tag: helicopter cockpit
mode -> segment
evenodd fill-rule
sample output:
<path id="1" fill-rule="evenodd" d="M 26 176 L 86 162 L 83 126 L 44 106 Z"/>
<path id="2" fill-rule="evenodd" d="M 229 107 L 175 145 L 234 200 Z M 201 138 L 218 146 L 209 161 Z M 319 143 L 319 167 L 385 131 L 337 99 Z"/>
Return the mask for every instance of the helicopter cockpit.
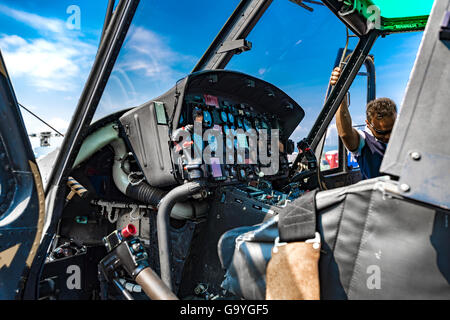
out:
<path id="1" fill-rule="evenodd" d="M 359 88 L 364 94 L 352 98 L 353 104 L 363 104 L 375 96 L 375 73 L 371 49 L 379 36 L 397 32 L 423 30 L 427 19 L 420 15 L 408 21 L 385 18 L 378 30 L 366 8 L 353 8 L 338 1 L 284 1 L 271 13 L 272 1 L 242 0 L 194 68 L 181 76 L 160 66 L 154 59 L 165 54 L 172 64 L 191 62 L 191 56 L 175 57 L 167 51 L 149 53 L 150 48 L 158 42 L 155 35 L 142 27 L 142 20 L 151 20 L 145 13 L 151 4 L 139 3 L 136 20 L 113 72 L 115 81 L 108 82 L 96 114 L 89 113 L 95 119 L 79 140 L 81 146 L 69 171 L 60 218 L 40 278 L 40 299 L 145 299 L 145 289 L 125 272 L 115 273 L 111 281 L 107 269 L 113 266 L 104 259 L 109 250 L 117 245 L 113 232 L 133 233 L 142 245 L 133 247 L 177 297 L 184 299 L 236 299 L 243 298 L 224 289 L 222 285 L 226 273 L 219 256 L 218 247 L 224 234 L 237 228 L 258 225 L 268 221 L 292 202 L 317 189 L 326 190 L 350 185 L 362 179 L 357 167 L 351 167 L 349 154 L 338 140 L 331 146 L 327 145 L 335 112 L 357 75 L 367 76 L 368 81 Z M 285 43 L 277 40 L 287 36 L 281 32 L 267 40 L 278 58 L 273 58 L 267 48 L 259 49 L 248 40 L 250 32 L 265 13 L 268 19 L 261 19 L 262 26 L 255 37 L 264 40 L 281 11 L 297 9 L 302 18 L 317 14 L 316 28 L 329 27 L 329 39 L 316 39 L 314 31 L 305 27 L 312 21 L 295 24 L 306 37 Z M 249 50 L 269 57 L 272 64 L 266 67 L 252 65 L 252 56 L 245 56 Z M 148 82 L 133 83 L 125 73 L 138 70 L 154 75 Z M 327 86 L 330 70 L 337 65 L 345 67 L 335 87 Z M 74 281 L 67 267 L 75 264 L 83 265 L 83 282 Z M 309 58 L 291 70 L 280 62 L 286 59 L 292 64 L 304 58 L 307 51 Z M 303 80 L 296 84 L 304 89 L 299 93 L 292 89 L 293 83 L 288 80 L 297 76 Z M 38 161 L 41 168 L 51 167 L 53 159 L 49 156 Z M 110 5 L 106 22 L 118 23 Z M 314 83 L 307 82 L 316 71 L 324 75 Z M 147 47 L 132 51 L 142 39 L 149 42 Z M 107 41 L 113 32 L 106 27 L 101 41 Z M 324 46 L 312 49 L 319 43 L 328 42 L 336 47 L 331 50 Z M 142 56 L 154 61 L 152 66 L 143 64 Z M 43 171 L 44 182 L 53 185 L 55 174 L 47 180 Z M 270 68 L 277 70 L 278 76 L 271 78 Z M 344 37 L 346 44 L 335 57 Z M 242 54 L 243 60 L 235 62 L 233 57 Z M 367 73 L 359 71 L 365 63 Z M 99 268 L 104 268 L 104 277 L 100 276 Z M 311 50 L 296 50 L 304 45 Z M 324 62 L 323 50 L 329 50 Z M 308 135 L 305 125 L 312 127 Z M 249 72 L 240 72 L 239 65 Z M 347 37 L 333 36 L 339 32 Z M 280 23 L 286 30 L 292 27 Z M 313 103 L 321 107 L 312 108 Z"/>

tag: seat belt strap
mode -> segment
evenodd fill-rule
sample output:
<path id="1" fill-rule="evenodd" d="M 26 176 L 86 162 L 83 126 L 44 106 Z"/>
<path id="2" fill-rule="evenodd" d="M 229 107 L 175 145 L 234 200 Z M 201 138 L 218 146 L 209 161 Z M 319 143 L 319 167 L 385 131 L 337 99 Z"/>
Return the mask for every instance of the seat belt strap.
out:
<path id="1" fill-rule="evenodd" d="M 316 213 L 315 196 L 318 190 L 317 189 L 306 193 L 304 195 L 290 203 L 279 211 L 279 222 L 278 220 L 279 238 L 280 242 L 293 242 L 304 241 L 310 239 L 315 238 L 316 228 Z"/>

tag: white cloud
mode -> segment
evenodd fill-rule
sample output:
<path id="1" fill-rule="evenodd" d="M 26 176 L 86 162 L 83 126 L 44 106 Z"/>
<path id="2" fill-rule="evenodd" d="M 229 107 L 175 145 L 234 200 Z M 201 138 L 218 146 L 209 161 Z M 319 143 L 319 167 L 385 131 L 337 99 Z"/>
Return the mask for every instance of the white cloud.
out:
<path id="1" fill-rule="evenodd" d="M 55 33 L 64 33 L 65 23 L 59 19 L 49 18 L 43 17 L 38 15 L 22 11 L 17 10 L 7 7 L 3 5 L 0 5 L 0 12 L 16 20 L 24 23 L 38 30 L 45 31 L 43 30 L 49 31 Z"/>
<path id="2" fill-rule="evenodd" d="M 146 77 L 151 77 L 158 76 L 160 80 L 165 79 L 175 80 L 180 74 L 174 69 L 174 65 L 182 63 L 188 63 L 193 65 L 197 59 L 193 57 L 181 54 L 173 50 L 166 44 L 168 40 L 152 31 L 141 27 L 137 27 L 130 30 L 128 39 L 123 48 L 127 53 L 119 67 L 126 71 L 142 71 Z"/>
<path id="3" fill-rule="evenodd" d="M 17 36 L 9 36 L 7 35 L 0 38 L 0 46 L 2 49 L 6 63 L 11 74 L 15 77 L 25 77 L 28 82 L 39 89 L 49 89 L 66 91 L 70 90 L 71 80 L 77 77 L 80 72 L 80 68 L 74 61 L 78 54 L 73 48 L 67 47 L 63 44 L 40 39 L 28 41 Z"/>
<path id="4" fill-rule="evenodd" d="M 63 20 L 39 16 L 34 14 L 9 8 L 0 4 L 0 18 L 5 15 L 10 17 L 32 28 L 37 32 L 38 36 L 28 37 L 12 32 L 0 34 L 0 46 L 10 74 L 14 83 L 18 83 L 28 91 L 44 92 L 46 97 L 59 96 L 61 104 L 64 108 L 59 111 L 69 114 L 73 111 L 67 107 L 74 99 L 68 97 L 78 96 L 87 77 L 96 54 L 97 46 L 96 39 L 84 37 L 81 32 L 67 29 Z M 140 104 L 162 93 L 174 85 L 177 80 L 185 76 L 194 65 L 198 58 L 178 53 L 169 46 L 169 39 L 143 27 L 132 26 L 129 31 L 125 42 L 107 85 L 95 117 L 110 113 L 116 110 Z M 56 103 L 45 101 L 23 101 L 27 105 L 37 105 L 41 108 L 49 109 Z M 37 131 L 37 125 L 29 124 L 30 130 Z M 39 115 L 46 117 L 38 111 Z"/>
<path id="5" fill-rule="evenodd" d="M 24 122 L 25 122 L 28 134 L 37 134 L 41 132 L 48 132 L 57 133 L 53 129 L 48 126 L 33 116 L 27 113 L 23 113 Z M 66 133 L 70 123 L 70 114 L 68 118 L 59 117 L 59 116 L 44 119 L 48 124 L 63 134 Z"/>
<path id="6" fill-rule="evenodd" d="M 14 34 L 0 34 L 0 45 L 8 70 L 13 78 L 21 78 L 29 85 L 35 87 L 37 91 L 46 91 L 50 90 L 61 91 L 69 91 L 82 85 L 80 78 L 86 77 L 96 53 L 96 46 L 81 40 L 77 37 L 81 34 L 65 28 L 65 24 L 62 20 L 43 17 L 23 11 L 16 10 L 0 5 L 0 13 L 11 17 L 33 28 L 44 36 L 40 38 L 26 39 Z"/>
<path id="7" fill-rule="evenodd" d="M 0 44 L 1 48 L 12 46 L 23 46 L 27 44 L 27 41 L 20 37 L 16 35 L 10 35 L 12 36 L 4 35 L 3 34 Z"/>
<path id="8" fill-rule="evenodd" d="M 55 117 L 56 118 L 51 118 L 51 119 L 47 121 L 50 125 L 60 132 L 64 134 L 66 132 L 68 128 L 70 123 L 66 120 L 61 118 Z M 42 128 L 44 132 L 44 130 L 49 130 L 49 128 L 45 126 L 45 127 Z"/>
<path id="9" fill-rule="evenodd" d="M 290 138 L 295 141 L 299 141 L 301 138 L 305 137 L 308 132 L 308 128 L 307 130 L 303 125 L 298 125 L 291 135 L 291 137 Z"/>
<path id="10" fill-rule="evenodd" d="M 117 110 L 141 104 L 163 93 L 175 85 L 176 81 L 185 76 L 195 64 L 197 58 L 177 52 L 168 45 L 170 40 L 152 31 L 140 26 L 135 26 L 130 29 L 118 60 L 115 66 L 101 101 L 95 119 Z M 145 83 L 145 91 L 142 89 Z"/>
<path id="11" fill-rule="evenodd" d="M 326 137 L 325 144 L 330 146 L 334 146 L 338 144 L 338 133 L 336 123 L 331 123 L 328 128 Z"/>

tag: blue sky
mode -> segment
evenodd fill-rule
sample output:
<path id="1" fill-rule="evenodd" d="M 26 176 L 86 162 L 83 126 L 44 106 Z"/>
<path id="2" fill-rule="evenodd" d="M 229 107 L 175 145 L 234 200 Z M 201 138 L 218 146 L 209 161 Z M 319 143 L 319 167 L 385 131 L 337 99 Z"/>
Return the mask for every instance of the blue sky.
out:
<path id="1" fill-rule="evenodd" d="M 0 0 L 0 46 L 19 101 L 61 131 L 66 131 L 94 59 L 102 27 L 107 1 L 66 0 L 54 1 L 22 1 Z M 187 1 L 170 1 L 142 0 L 95 117 L 97 119 L 117 110 L 139 105 L 163 93 L 174 85 L 176 81 L 189 73 L 239 2 L 234 0 L 209 1 L 205 0 Z M 293 97 L 306 110 L 306 117 L 291 137 L 296 141 L 306 136 L 322 106 L 330 74 L 338 49 L 345 44 L 345 29 L 341 22 L 324 7 L 315 6 L 313 14 L 287 0 L 276 0 L 269 8 L 247 39 L 253 43 L 252 50 L 233 58 L 226 68 L 251 74 L 274 84 Z M 400 106 L 421 39 L 422 33 L 409 33 L 389 36 L 378 40 L 373 49 L 377 71 L 377 97 L 390 97 Z M 359 77 L 351 88 L 352 100 L 351 110 L 354 123 L 362 123 L 364 119 L 365 97 L 365 78 Z M 80 29 L 69 29 L 66 23 L 71 16 L 66 9 L 73 4 L 80 8 Z M 24 112 L 24 119 L 29 132 L 39 132 L 48 128 Z M 357 43 L 352 40 L 351 48 Z M 39 142 L 31 140 L 34 146 Z"/>

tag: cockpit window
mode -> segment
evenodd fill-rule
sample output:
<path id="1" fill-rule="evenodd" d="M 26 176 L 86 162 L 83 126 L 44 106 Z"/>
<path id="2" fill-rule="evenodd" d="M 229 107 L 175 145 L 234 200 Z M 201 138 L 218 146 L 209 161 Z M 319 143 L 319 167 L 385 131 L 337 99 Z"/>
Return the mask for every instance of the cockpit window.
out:
<path id="1" fill-rule="evenodd" d="M 252 42 L 252 49 L 239 55 L 235 55 L 225 69 L 237 70 L 254 76 L 274 84 L 293 98 L 305 111 L 305 117 L 291 136 L 292 141 L 298 142 L 306 136 L 314 123 L 324 103 L 329 80 L 339 49 L 344 47 L 346 40 L 346 29 L 343 23 L 325 6 L 310 4 L 314 11 L 310 12 L 290 1 L 274 1 L 249 35 L 247 39 Z M 352 38 L 350 42 L 351 48 L 357 45 L 357 38 Z"/>
<path id="2" fill-rule="evenodd" d="M 213 1 L 201 0 L 192 2 L 180 1 L 141 1 L 139 5 L 101 100 L 94 117 L 93 122 L 117 111 L 138 106 L 164 93 L 174 86 L 178 80 L 188 75 L 239 2 L 235 0 L 231 1 Z"/>
<path id="3" fill-rule="evenodd" d="M 47 154 L 61 144 L 63 138 L 58 132 L 65 134 L 94 60 L 102 28 L 107 2 L 79 1 L 77 5 L 57 4 L 44 0 L 38 8 L 30 3 L 5 0 L 0 6 L 0 23 L 2 30 L 0 37 L 0 46 L 11 75 L 19 102 L 51 125 L 57 133 L 22 108 L 22 112 L 35 153 L 38 158 Z M 189 74 L 238 4 L 239 0 L 218 1 L 198 0 L 189 2 L 188 1 L 141 1 L 94 117 L 95 121 L 117 111 L 135 107 L 159 96 L 174 86 L 178 80 Z M 302 106 L 307 114 L 290 138 L 297 142 L 307 135 L 324 103 L 329 78 L 338 50 L 344 46 L 346 33 L 344 24 L 325 6 L 310 4 L 313 13 L 288 0 L 279 0 L 272 3 L 246 39 L 252 42 L 252 49 L 232 58 L 225 69 L 243 72 L 264 80 L 280 88 Z M 377 81 L 385 77 L 387 81 L 378 81 L 377 88 L 393 91 L 391 84 L 404 83 L 396 80 L 398 62 L 408 61 L 408 68 L 402 68 L 402 79 L 408 76 L 421 35 L 402 34 L 378 40 L 374 48 L 377 68 Z M 381 8 L 382 18 L 393 19 L 399 17 L 398 11 L 406 16 L 429 14 L 432 4 L 430 0 L 416 1 L 414 6 L 405 5 L 407 1 L 392 1 L 372 0 Z M 397 101 L 400 105 L 403 86 L 388 96 L 398 93 Z M 352 37 L 349 47 L 354 48 L 358 39 Z M 414 46 L 409 46 L 409 39 L 414 40 Z"/>
<path id="4" fill-rule="evenodd" d="M 93 122 L 114 112 L 138 106 L 163 94 L 176 85 L 178 80 L 189 74 L 222 27 L 239 2 L 238 0 L 222 2 L 198 1 L 187 3 L 174 1 L 156 2 L 141 1 L 104 93 L 93 120 Z M 266 11 L 246 39 L 252 43 L 251 50 L 233 56 L 225 69 L 242 72 L 264 80 L 278 87 L 294 99 L 305 111 L 305 117 L 290 137 L 296 142 L 307 136 L 325 101 L 330 74 L 338 58 L 338 51 L 346 45 L 346 27 L 326 6 L 311 4 L 312 12 L 288 0 L 273 2 Z M 415 56 L 414 49 L 406 53 L 406 46 L 413 40 L 415 49 L 420 41 L 421 34 L 395 35 L 396 46 L 387 45 L 391 40 L 379 39 L 375 47 L 375 63 L 384 76 L 387 72 L 383 65 L 385 59 L 387 64 L 394 60 L 401 64 L 400 56 L 407 56 L 408 66 L 402 74 L 402 85 L 407 77 Z M 379 84 L 379 89 L 389 87 L 391 80 L 395 83 L 395 74 L 390 74 L 389 79 Z M 353 49 L 357 45 L 358 37 L 352 37 L 349 41 L 349 48 Z M 354 115 L 356 119 L 364 120 L 364 111 Z M 387 1 L 378 1 L 385 8 Z M 390 4 L 388 12 L 392 12 L 394 7 Z M 361 100 L 361 111 L 366 103 Z M 425 5 L 418 7 L 429 11 Z"/>
<path id="5" fill-rule="evenodd" d="M 59 133 L 65 134 L 91 68 L 94 61 L 107 3 L 103 1 L 40 1 L 38 5 L 30 1 L 24 1 L 2 0 L 0 4 L 0 46 L 21 110 L 36 159 L 42 157 L 61 145 L 63 138 Z M 44 120 L 51 128 L 39 120 L 36 116 Z"/>

